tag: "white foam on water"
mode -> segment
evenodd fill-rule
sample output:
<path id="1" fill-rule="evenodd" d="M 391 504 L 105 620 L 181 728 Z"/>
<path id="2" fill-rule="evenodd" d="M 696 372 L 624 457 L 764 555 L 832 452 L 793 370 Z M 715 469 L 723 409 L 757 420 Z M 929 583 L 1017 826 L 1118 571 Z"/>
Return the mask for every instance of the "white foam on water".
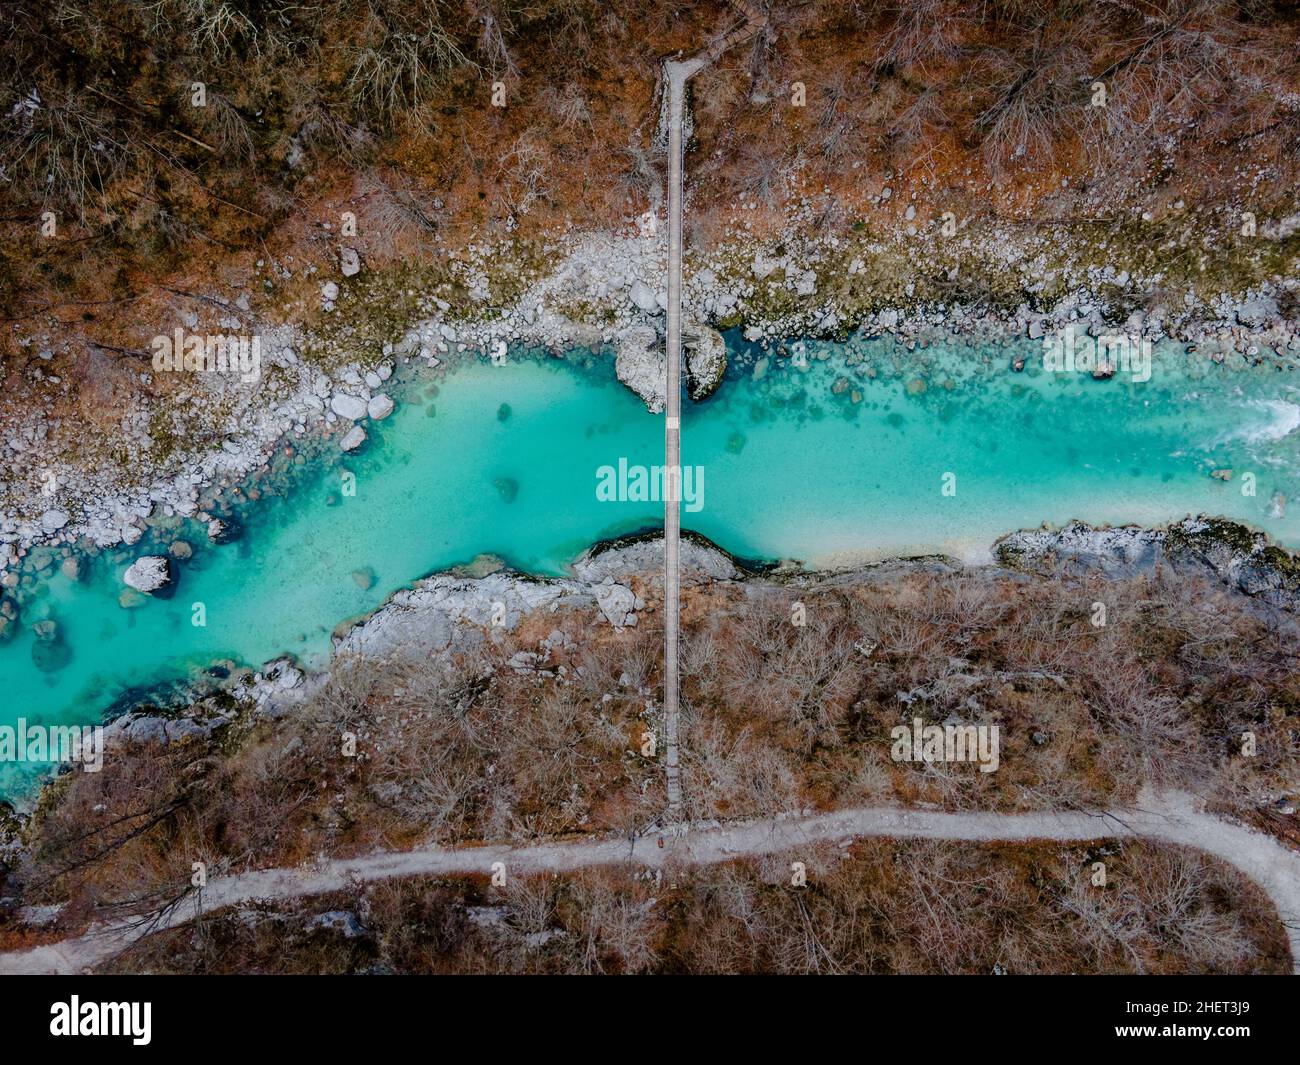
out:
<path id="1" fill-rule="evenodd" d="M 1253 400 L 1248 404 L 1253 408 L 1265 410 L 1271 415 L 1265 424 L 1244 427 L 1233 434 L 1231 438 L 1238 438 L 1252 444 L 1280 440 L 1294 432 L 1300 427 L 1300 405 L 1281 399 Z"/>

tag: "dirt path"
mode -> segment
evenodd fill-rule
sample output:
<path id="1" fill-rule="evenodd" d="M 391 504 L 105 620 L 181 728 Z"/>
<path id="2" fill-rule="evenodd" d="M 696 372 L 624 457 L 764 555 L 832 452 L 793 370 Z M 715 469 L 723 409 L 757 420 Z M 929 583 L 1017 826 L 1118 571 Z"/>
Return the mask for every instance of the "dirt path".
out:
<path id="1" fill-rule="evenodd" d="M 798 850 L 800 846 L 858 837 L 918 838 L 978 842 L 1046 840 L 1079 841 L 1112 838 L 1143 838 L 1195 848 L 1226 861 L 1261 887 L 1273 902 L 1286 929 L 1294 963 L 1300 956 L 1300 854 L 1287 850 L 1275 839 L 1206 814 L 1193 797 L 1182 793 L 1146 793 L 1135 807 L 1100 813 L 948 813 L 875 807 L 852 808 L 830 813 L 678 829 L 666 835 L 662 848 L 657 837 L 545 843 L 527 847 L 491 846 L 457 849 L 425 847 L 406 852 L 389 852 L 292 869 L 271 869 L 213 880 L 201 895 L 146 926 L 122 924 L 98 927 L 80 938 L 0 956 L 0 974 L 75 973 L 104 962 L 147 933 L 184 924 L 197 914 L 261 900 L 291 899 L 345 889 L 351 884 L 403 876 L 467 874 L 490 875 L 494 863 L 503 863 L 508 876 L 567 871 L 598 866 L 708 865 L 747 856 Z"/>

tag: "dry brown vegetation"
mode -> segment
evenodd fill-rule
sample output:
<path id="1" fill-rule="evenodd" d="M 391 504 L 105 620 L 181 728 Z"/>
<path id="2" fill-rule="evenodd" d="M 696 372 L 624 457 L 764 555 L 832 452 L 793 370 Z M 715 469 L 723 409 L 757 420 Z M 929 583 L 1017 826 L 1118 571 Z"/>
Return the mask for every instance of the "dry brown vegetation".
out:
<path id="1" fill-rule="evenodd" d="M 10 74 L 0 96 L 0 310 L 10 322 L 81 328 L 108 344 L 113 321 L 147 314 L 160 286 L 187 289 L 197 267 L 240 263 L 244 282 L 251 257 L 303 249 L 311 219 L 336 216 L 343 202 L 361 216 L 366 254 L 374 261 L 443 255 L 474 234 L 554 232 L 574 223 L 618 226 L 656 200 L 662 181 L 654 141 L 658 65 L 666 54 L 691 50 L 736 24 L 739 14 L 726 2 L 648 5 L 588 0 L 395 0 L 355 3 L 338 0 L 121 0 L 95 4 L 18 0 L 0 13 L 0 56 Z M 1265 0 L 995 0 L 820 0 L 769 7 L 768 30 L 704 72 L 696 88 L 695 217 L 700 238 L 716 231 L 740 199 L 776 205 L 805 191 L 830 190 L 820 222 L 842 229 L 882 184 L 928 175 L 924 197 L 1027 217 L 1098 213 L 1077 199 L 1098 182 L 1110 197 L 1137 186 L 1162 199 L 1214 204 L 1236 172 L 1243 152 L 1274 167 L 1250 188 L 1259 213 L 1294 188 L 1299 114 L 1284 102 L 1300 90 L 1300 25 L 1293 5 Z M 43 210 L 60 218 L 59 239 L 38 237 Z M 495 81 L 506 85 L 508 107 L 490 106 Z M 796 81 L 808 91 L 806 107 L 788 106 Z M 1107 85 L 1107 107 L 1090 106 L 1097 80 Z M 207 86 L 207 106 L 191 106 L 194 83 Z"/>
<path id="2" fill-rule="evenodd" d="M 1295 733 L 1300 694 L 1294 628 L 1254 613 L 1244 599 L 1188 580 L 1108 582 L 912 572 L 903 576 L 823 579 L 801 586 L 755 580 L 688 591 L 684 603 L 683 785 L 689 817 L 741 818 L 797 809 L 880 803 L 1005 810 L 1108 807 L 1131 802 L 1144 782 L 1196 790 L 1222 811 L 1292 840 L 1296 821 L 1275 808 L 1300 776 Z M 11 874 L 7 891 L 29 902 L 68 902 L 60 924 L 74 929 L 91 916 L 156 909 L 187 891 L 192 861 L 205 861 L 211 874 L 412 845 L 417 842 L 524 841 L 587 833 L 625 835 L 653 830 L 665 809 L 660 759 L 641 754 L 644 734 L 661 729 L 658 692 L 661 639 L 652 610 L 637 628 L 616 634 L 579 610 L 532 619 L 519 632 L 452 661 L 344 659 L 305 705 L 277 722 L 245 717 L 210 741 L 120 750 L 99 774 L 67 774 L 48 791 L 28 830 L 31 858 Z M 999 726 L 1001 768 L 985 775 L 973 764 L 893 762 L 889 730 L 914 718 Z M 1095 600 L 1108 605 L 1107 626 L 1090 624 Z M 1245 730 L 1256 735 L 1256 755 L 1239 752 Z M 807 625 L 791 624 L 793 603 L 803 603 Z M 355 758 L 343 753 L 348 734 L 356 737 Z"/>
<path id="3" fill-rule="evenodd" d="M 1250 882 L 1205 855 L 1141 844 L 1103 847 L 1013 846 L 997 847 L 875 840 L 654 877 L 618 869 L 516 880 L 500 890 L 473 879 L 411 879 L 381 882 L 305 903 L 228 912 L 144 940 L 102 968 L 106 971 L 182 973 L 902 973 L 1287 973 L 1288 950 L 1271 905 Z M 797 860 L 808 866 L 807 886 L 789 886 L 789 865 Z M 1091 886 L 1091 865 L 1103 859 L 1110 874 L 1106 888 Z"/>
<path id="4" fill-rule="evenodd" d="M 899 798 L 954 808 L 1096 807 L 1133 800 L 1142 783 L 1196 789 L 1251 817 L 1261 797 L 1287 793 L 1297 777 L 1296 718 L 1300 698 L 1295 631 L 1254 615 L 1224 591 L 1187 580 L 1108 582 L 994 580 L 975 574 L 914 577 L 896 581 L 821 581 L 805 588 L 750 585 L 744 597 L 691 603 L 684 665 L 687 745 L 684 787 L 695 816 L 739 816 L 807 805 L 828 806 Z M 985 775 L 972 765 L 893 763 L 888 730 L 915 717 L 930 725 L 953 721 L 1001 726 L 1001 768 Z M 1249 729 L 1261 742 L 1256 758 L 1240 757 L 1240 736 Z M 1090 620 L 1096 600 L 1107 605 L 1107 624 L 1099 629 Z M 794 603 L 803 603 L 807 625 L 791 624 Z"/>

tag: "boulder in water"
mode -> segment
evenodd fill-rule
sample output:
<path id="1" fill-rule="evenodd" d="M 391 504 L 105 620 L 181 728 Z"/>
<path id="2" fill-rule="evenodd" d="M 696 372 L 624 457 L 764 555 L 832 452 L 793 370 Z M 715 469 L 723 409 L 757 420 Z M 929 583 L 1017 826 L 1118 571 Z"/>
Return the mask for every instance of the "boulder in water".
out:
<path id="1" fill-rule="evenodd" d="M 4 598 L 0 600 L 0 644 L 11 638 L 17 630 L 19 618 L 19 610 L 16 603 L 12 599 Z"/>
<path id="2" fill-rule="evenodd" d="M 125 572 L 123 579 L 127 586 L 139 592 L 157 596 L 166 594 L 172 589 L 175 579 L 170 559 L 162 555 L 146 555 L 135 560 Z"/>
<path id="3" fill-rule="evenodd" d="M 48 618 L 38 622 L 31 627 L 38 640 L 50 642 L 59 639 L 59 629 L 56 621 Z"/>
<path id="4" fill-rule="evenodd" d="M 649 326 L 640 325 L 631 327 L 620 334 L 617 341 L 615 369 L 618 379 L 642 399 L 651 413 L 662 413 L 666 402 L 666 358 L 656 330 Z"/>
<path id="5" fill-rule="evenodd" d="M 345 393 L 339 392 L 333 395 L 330 402 L 330 407 L 333 412 L 343 418 L 355 421 L 366 416 L 367 412 L 367 402 L 359 397 Z"/>
<path id="6" fill-rule="evenodd" d="M 226 544 L 238 539 L 242 534 L 242 526 L 233 518 L 214 518 L 207 523 L 207 532 L 210 543 L 219 545 Z"/>
<path id="7" fill-rule="evenodd" d="M 64 668 L 72 660 L 72 651 L 70 647 L 58 638 L 50 640 L 38 640 L 32 645 L 31 654 L 33 662 L 39 670 L 45 673 L 52 673 Z"/>
<path id="8" fill-rule="evenodd" d="M 344 436 L 340 442 L 340 448 L 345 452 L 350 452 L 355 450 L 361 446 L 367 439 L 367 435 L 363 427 L 359 425 L 354 425 Z"/>
<path id="9" fill-rule="evenodd" d="M 700 401 L 713 394 L 722 382 L 727 365 L 726 342 L 718 331 L 700 323 L 690 323 L 684 330 L 684 350 L 689 394 L 692 400 Z"/>

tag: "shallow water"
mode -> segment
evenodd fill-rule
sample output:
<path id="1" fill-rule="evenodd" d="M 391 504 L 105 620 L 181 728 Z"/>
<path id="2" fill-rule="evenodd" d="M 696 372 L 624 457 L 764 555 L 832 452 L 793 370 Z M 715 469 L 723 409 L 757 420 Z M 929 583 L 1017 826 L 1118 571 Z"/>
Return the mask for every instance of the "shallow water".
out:
<path id="1" fill-rule="evenodd" d="M 1231 369 L 1176 355 L 1160 360 L 1149 383 L 1007 370 L 1007 350 L 905 354 L 880 341 L 808 346 L 809 369 L 800 371 L 779 360 L 757 381 L 746 351 L 716 397 L 683 410 L 683 462 L 704 467 L 702 508 L 684 510 L 682 522 L 737 554 L 829 564 L 857 558 L 939 551 L 980 558 L 1003 532 L 1051 521 L 1159 523 L 1204 511 L 1263 527 L 1288 546 L 1300 546 L 1300 382 L 1280 371 Z M 184 535 L 198 550 L 180 565 L 176 595 L 125 610 L 118 602 L 126 561 L 151 549 L 145 541 L 118 559 L 100 555 L 76 583 L 54 572 L 24 605 L 21 633 L 0 649 L 0 722 L 95 722 L 126 691 L 190 677 L 219 659 L 254 665 L 287 652 L 310 664 L 324 660 L 336 625 L 372 610 L 416 578 L 490 552 L 525 570 L 555 575 L 592 541 L 662 524 L 659 502 L 600 502 L 595 491 L 599 466 L 661 462 L 663 422 L 613 379 L 610 359 L 587 371 L 566 360 L 517 360 L 498 367 L 480 362 L 457 369 L 437 385 L 415 383 L 390 419 L 373 427 L 363 455 L 310 463 L 288 494 L 245 509 L 246 536 L 234 544 L 209 549 L 196 526 Z M 0 765 L 0 796 L 16 794 L 30 778 L 29 765 Z M 40 646 L 30 626 L 45 617 L 58 622 L 58 647 Z M 1284 517 L 1269 517 L 1270 498 L 1277 490 L 1296 501 Z M 1240 490 L 1246 470 L 1257 477 L 1253 497 Z M 1208 476 L 1219 466 L 1235 470 L 1227 484 Z M 206 627 L 192 625 L 196 602 L 206 610 Z M 344 491 L 345 469 L 356 477 L 354 496 Z"/>

